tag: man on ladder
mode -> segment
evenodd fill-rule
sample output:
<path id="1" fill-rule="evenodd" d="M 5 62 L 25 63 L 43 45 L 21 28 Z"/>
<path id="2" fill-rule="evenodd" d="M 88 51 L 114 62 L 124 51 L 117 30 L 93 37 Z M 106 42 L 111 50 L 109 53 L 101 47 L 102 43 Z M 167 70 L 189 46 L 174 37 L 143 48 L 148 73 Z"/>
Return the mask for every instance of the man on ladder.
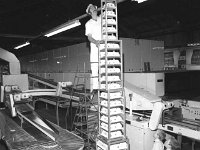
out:
<path id="1" fill-rule="evenodd" d="M 90 3 L 85 12 L 91 16 L 91 18 L 85 25 L 85 34 L 90 42 L 90 55 L 91 71 L 90 88 L 91 92 L 98 90 L 98 58 L 98 49 L 101 43 L 103 43 L 102 39 L 101 38 L 101 17 L 100 15 L 98 16 L 97 8 L 98 7 L 91 4 Z"/>

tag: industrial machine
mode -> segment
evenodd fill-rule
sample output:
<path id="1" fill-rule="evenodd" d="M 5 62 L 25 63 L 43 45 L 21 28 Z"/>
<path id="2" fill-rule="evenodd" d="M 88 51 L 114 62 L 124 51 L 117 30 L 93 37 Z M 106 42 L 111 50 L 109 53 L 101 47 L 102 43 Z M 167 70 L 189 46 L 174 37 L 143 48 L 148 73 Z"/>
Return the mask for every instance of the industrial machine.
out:
<path id="1" fill-rule="evenodd" d="M 126 132 L 129 139 L 130 145 L 130 150 L 136 149 L 139 150 L 147 150 L 152 149 L 154 141 L 154 136 L 155 132 L 158 128 L 161 120 L 163 111 L 173 107 L 173 103 L 171 102 L 164 102 L 158 97 L 150 93 L 127 82 L 124 82 L 125 86 L 126 106 Z"/>
<path id="2" fill-rule="evenodd" d="M 174 106 L 172 109 L 164 111 L 163 113 L 161 122 L 158 127 L 159 128 L 168 132 L 187 137 L 191 139 L 198 141 L 200 140 L 200 134 L 199 130 L 200 124 L 200 116 L 199 118 L 200 112 L 200 105 L 198 101 L 186 100 L 180 99 L 176 99 L 178 100 L 173 100 Z"/>
<path id="3" fill-rule="evenodd" d="M 57 89 L 43 89 L 37 90 L 23 91 L 16 85 L 10 85 L 2 86 L 3 92 L 0 93 L 4 93 L 3 97 L 3 101 L 7 107 L 10 111 L 12 117 L 19 117 L 21 121 L 21 127 L 23 130 L 23 122 L 27 122 L 47 136 L 49 141 L 49 147 L 47 146 L 48 149 L 52 149 L 54 148 L 62 150 L 67 149 L 69 149 L 72 142 L 67 142 L 73 139 L 74 143 L 78 143 L 77 144 L 73 149 L 77 149 L 79 150 L 83 149 L 84 144 L 83 139 L 71 133 L 66 130 L 64 130 L 59 127 L 42 117 L 34 111 L 34 107 L 30 104 L 33 103 L 33 97 L 38 96 L 43 96 L 45 95 L 57 97 L 62 97 L 64 89 L 63 89 L 68 83 L 63 82 L 59 82 L 57 86 Z M 13 147 L 12 146 L 12 141 L 9 140 L 9 136 L 7 136 L 5 140 L 8 141 L 9 146 Z M 39 143 L 38 142 L 38 146 L 35 142 L 35 149 L 43 144 Z M 13 124 L 15 125 L 12 120 L 9 124 L 9 125 Z M 32 146 L 33 148 L 33 145 L 29 145 Z M 68 143 L 67 145 L 65 144 Z"/>
<path id="4" fill-rule="evenodd" d="M 126 107 L 126 125 L 127 135 L 129 139 L 130 145 L 130 149 L 147 150 L 152 149 L 154 141 L 154 135 L 156 130 L 159 129 L 163 130 L 169 135 L 175 135 L 181 144 L 182 135 L 183 136 L 190 139 L 193 141 L 193 145 L 191 149 L 194 150 L 195 141 L 200 141 L 200 134 L 199 130 L 200 124 L 199 119 L 200 121 L 200 104 L 198 100 L 199 98 L 192 100 L 181 99 L 165 100 L 150 93 L 129 83 L 130 82 L 125 82 Z"/>
<path id="5" fill-rule="evenodd" d="M 54 136 L 59 134 L 57 130 L 52 127 L 49 122 L 39 116 L 34 110 L 34 109 L 30 104 L 31 101 L 32 103 L 32 95 L 29 93 L 22 92 L 18 86 L 16 85 L 8 85 L 4 87 L 4 102 L 6 106 L 10 109 L 11 115 L 13 117 L 19 116 L 19 117 L 21 120 L 21 127 L 24 119 L 25 120 L 26 120 L 49 137 L 53 140 L 55 141 L 56 137 L 57 136 Z"/>

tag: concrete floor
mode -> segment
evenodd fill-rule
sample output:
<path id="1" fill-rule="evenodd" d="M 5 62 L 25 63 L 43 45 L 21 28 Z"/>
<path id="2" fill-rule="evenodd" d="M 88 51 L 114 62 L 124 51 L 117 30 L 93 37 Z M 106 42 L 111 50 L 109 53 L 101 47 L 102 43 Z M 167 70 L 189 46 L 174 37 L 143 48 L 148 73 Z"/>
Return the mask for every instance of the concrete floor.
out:
<path id="1" fill-rule="evenodd" d="M 36 112 L 42 116 L 43 117 L 49 120 L 54 123 L 56 123 L 56 115 L 55 106 L 49 105 L 48 106 L 46 110 L 46 105 L 44 103 L 40 102 L 41 103 L 36 104 Z M 192 141 L 191 139 L 183 138 L 182 149 L 180 150 L 196 150 L 200 150 L 200 142 L 196 142 L 194 149 L 192 149 Z M 59 111 L 60 122 L 60 126 L 64 128 L 66 127 L 65 120 L 64 118 L 66 113 L 66 109 L 64 109 L 60 108 Z M 37 136 L 38 133 L 32 128 L 30 124 L 26 123 L 24 125 L 24 129 L 26 130 L 35 136 Z M 9 150 L 5 147 L 7 146 L 1 141 L 0 142 L 0 150 Z M 70 126 L 71 128 L 70 117 L 67 121 L 67 126 L 69 131 L 71 129 Z M 19 122 L 19 120 L 17 119 L 14 120 L 17 122 Z M 74 109 L 73 111 L 75 111 Z M 35 132 L 32 132 L 33 131 Z"/>
<path id="2" fill-rule="evenodd" d="M 8 149 L 5 143 L 3 142 L 5 141 L 0 140 L 0 150 L 8 150 Z"/>

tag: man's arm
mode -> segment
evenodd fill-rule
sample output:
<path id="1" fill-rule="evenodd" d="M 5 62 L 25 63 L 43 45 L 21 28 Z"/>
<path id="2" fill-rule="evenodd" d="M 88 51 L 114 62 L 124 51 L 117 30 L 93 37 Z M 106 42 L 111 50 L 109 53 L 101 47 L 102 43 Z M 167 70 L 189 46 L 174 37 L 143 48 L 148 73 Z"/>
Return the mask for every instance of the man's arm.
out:
<path id="1" fill-rule="evenodd" d="M 87 36 L 89 41 L 92 43 L 93 43 L 98 47 L 100 43 L 100 41 L 94 39 L 91 34 L 88 34 Z"/>
<path id="2" fill-rule="evenodd" d="M 90 35 L 92 34 L 88 34 L 87 36 L 89 41 L 92 43 L 94 43 L 98 48 L 100 44 L 104 43 L 104 41 L 102 40 L 96 40 Z"/>

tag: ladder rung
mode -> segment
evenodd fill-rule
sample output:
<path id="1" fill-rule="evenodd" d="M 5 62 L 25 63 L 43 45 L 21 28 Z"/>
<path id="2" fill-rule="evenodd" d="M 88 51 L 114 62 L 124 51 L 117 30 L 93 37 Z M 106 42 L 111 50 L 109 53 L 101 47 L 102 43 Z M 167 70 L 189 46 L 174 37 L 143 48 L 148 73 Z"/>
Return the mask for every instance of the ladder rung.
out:
<path id="1" fill-rule="evenodd" d="M 88 126 L 94 126 L 95 124 L 98 120 L 96 119 L 97 120 L 89 121 L 88 122 Z"/>
<path id="2" fill-rule="evenodd" d="M 86 115 L 86 113 L 82 112 L 84 113 L 80 113 L 76 114 L 76 116 L 81 117 L 85 117 Z"/>
<path id="3" fill-rule="evenodd" d="M 79 107 L 84 108 L 91 106 L 91 104 L 82 102 L 81 104 L 80 102 L 81 106 Z"/>
<path id="4" fill-rule="evenodd" d="M 89 78 L 98 78 L 100 76 L 92 76 Z"/>
<path id="5" fill-rule="evenodd" d="M 98 116 L 98 112 L 94 113 L 92 113 L 88 114 L 88 118 L 93 118 Z"/>
<path id="6" fill-rule="evenodd" d="M 80 126 L 87 125 L 87 122 L 75 122 L 74 125 L 76 126 Z"/>
<path id="7" fill-rule="evenodd" d="M 93 122 L 98 120 L 98 119 L 97 115 L 96 117 L 90 118 L 88 118 L 88 122 Z"/>
<path id="8" fill-rule="evenodd" d="M 78 86 L 85 86 L 83 83 L 82 84 L 78 84 L 74 85 L 77 87 Z"/>
<path id="9" fill-rule="evenodd" d="M 87 130 L 85 129 L 77 129 L 76 127 L 75 131 L 76 129 L 76 133 L 77 131 L 80 135 L 80 133 L 88 135 L 87 132 Z"/>
<path id="10" fill-rule="evenodd" d="M 98 112 L 96 111 L 89 111 L 88 113 L 88 117 L 93 116 L 97 116 L 98 114 Z"/>
<path id="11" fill-rule="evenodd" d="M 76 116 L 86 116 L 87 114 L 88 118 L 97 117 L 98 113 L 99 112 L 91 111 L 90 111 L 86 113 L 86 111 L 84 111 L 77 113 Z"/>
<path id="12" fill-rule="evenodd" d="M 97 116 L 90 118 L 88 118 L 88 122 L 97 120 Z"/>
<path id="13" fill-rule="evenodd" d="M 85 88 L 85 85 L 83 84 L 76 84 L 75 87 L 76 89 L 80 88 L 81 89 Z"/>
<path id="14" fill-rule="evenodd" d="M 90 124 L 89 122 L 87 126 L 89 128 L 97 126 L 97 121 L 96 119 L 95 123 Z"/>
<path id="15" fill-rule="evenodd" d="M 75 78 L 88 78 L 85 76 L 75 76 Z"/>

